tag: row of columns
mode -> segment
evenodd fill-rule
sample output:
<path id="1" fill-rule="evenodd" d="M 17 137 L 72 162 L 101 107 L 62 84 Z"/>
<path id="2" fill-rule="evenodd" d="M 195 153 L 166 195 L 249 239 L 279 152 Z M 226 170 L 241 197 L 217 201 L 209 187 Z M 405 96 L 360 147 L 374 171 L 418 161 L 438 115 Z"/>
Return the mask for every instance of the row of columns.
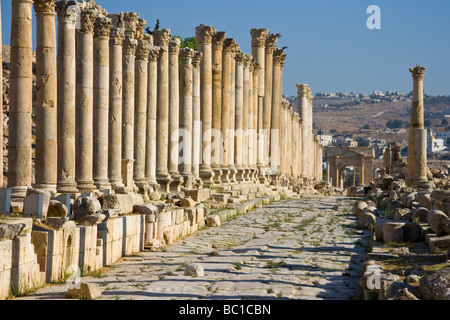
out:
<path id="1" fill-rule="evenodd" d="M 36 13 L 37 36 L 36 59 L 36 170 L 34 187 L 56 193 L 73 193 L 109 189 L 119 192 L 136 191 L 146 194 L 153 189 L 168 192 L 214 185 L 244 183 L 270 183 L 278 185 L 282 179 L 319 176 L 315 162 L 322 162 L 312 134 L 312 96 L 299 97 L 299 113 L 295 112 L 289 102 L 282 98 L 282 77 L 286 56 L 275 44 L 280 35 L 269 33 L 267 29 L 252 29 L 252 55 L 242 52 L 235 40 L 209 26 L 201 25 L 195 28 L 199 51 L 180 47 L 180 39 L 171 36 L 169 29 L 157 29 L 151 35 L 144 33 L 146 22 L 136 13 L 109 14 L 98 5 L 67 0 L 12 0 L 12 28 L 16 33 L 11 39 L 11 90 L 8 186 L 12 188 L 12 197 L 23 198 L 32 183 L 31 162 L 32 68 L 32 5 Z M 56 34 L 55 11 L 58 23 Z"/>

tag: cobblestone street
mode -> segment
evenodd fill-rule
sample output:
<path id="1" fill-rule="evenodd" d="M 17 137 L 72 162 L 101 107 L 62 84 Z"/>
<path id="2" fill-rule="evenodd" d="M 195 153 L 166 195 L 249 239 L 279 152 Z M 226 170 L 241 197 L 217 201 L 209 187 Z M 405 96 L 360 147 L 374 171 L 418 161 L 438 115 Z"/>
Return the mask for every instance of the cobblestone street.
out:
<path id="1" fill-rule="evenodd" d="M 119 262 L 88 277 L 84 277 L 81 281 L 96 283 L 104 290 L 102 299 L 138 300 L 149 299 L 207 299 L 278 299 L 333 300 L 360 299 L 361 293 L 358 281 L 362 273 L 362 262 L 369 243 L 369 232 L 357 228 L 356 219 L 349 211 L 353 200 L 342 197 L 305 197 L 301 199 L 282 200 L 252 211 L 224 224 L 220 227 L 204 229 L 193 236 L 183 239 L 162 251 L 141 253 L 124 258 Z M 63 299 L 67 286 L 63 285 L 50 285 L 33 294 L 17 299 Z M 205 276 L 196 278 L 184 275 L 184 269 L 193 262 L 204 267 Z"/>

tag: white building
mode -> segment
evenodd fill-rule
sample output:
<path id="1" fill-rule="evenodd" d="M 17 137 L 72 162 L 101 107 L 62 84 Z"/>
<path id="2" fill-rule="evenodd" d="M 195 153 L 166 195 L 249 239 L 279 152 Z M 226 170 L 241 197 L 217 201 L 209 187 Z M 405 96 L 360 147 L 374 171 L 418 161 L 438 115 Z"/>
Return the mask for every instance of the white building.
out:
<path id="1" fill-rule="evenodd" d="M 433 135 L 432 135 L 427 138 L 427 152 L 429 153 L 433 153 L 442 151 L 446 149 L 446 147 L 443 139 L 438 139 Z"/>
<path id="2" fill-rule="evenodd" d="M 317 137 L 319 140 L 321 145 L 324 146 L 328 146 L 332 145 L 333 140 L 333 136 L 332 135 L 320 134 L 321 135 L 317 135 Z"/>
<path id="3" fill-rule="evenodd" d="M 437 138 L 435 139 L 442 139 L 444 142 L 444 144 L 446 147 L 450 147 L 450 132 L 437 132 L 433 135 Z"/>

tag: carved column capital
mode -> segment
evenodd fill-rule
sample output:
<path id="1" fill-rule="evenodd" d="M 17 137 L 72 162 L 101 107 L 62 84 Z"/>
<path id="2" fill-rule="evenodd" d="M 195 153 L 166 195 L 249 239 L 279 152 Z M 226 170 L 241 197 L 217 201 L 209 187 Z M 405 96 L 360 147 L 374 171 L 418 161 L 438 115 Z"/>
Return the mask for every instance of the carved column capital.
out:
<path id="1" fill-rule="evenodd" d="M 194 67 L 195 68 L 199 68 L 201 62 L 203 57 L 203 53 L 201 52 L 196 51 L 193 58 L 192 63 Z"/>
<path id="2" fill-rule="evenodd" d="M 76 1 L 68 0 L 62 0 L 60 1 L 56 1 L 55 4 L 55 9 L 57 13 L 59 23 L 60 22 L 67 22 L 74 23 L 76 22 L 77 14 L 78 14 L 77 9 L 74 8 L 78 5 Z"/>
<path id="3" fill-rule="evenodd" d="M 54 13 L 55 11 L 55 4 L 54 0 L 34 0 L 34 8 L 36 13 Z"/>
<path id="4" fill-rule="evenodd" d="M 94 37 L 104 37 L 109 38 L 110 36 L 111 29 L 112 25 L 112 21 L 110 18 L 104 17 L 98 17 L 94 22 Z"/>
<path id="5" fill-rule="evenodd" d="M 197 40 L 199 44 L 211 44 L 213 35 L 216 33 L 215 28 L 211 26 L 206 26 L 202 24 L 201 25 L 196 27 L 196 34 Z"/>
<path id="6" fill-rule="evenodd" d="M 218 50 L 222 50 L 225 38 L 225 32 L 217 32 L 213 35 L 212 40 L 213 49 Z"/>
<path id="7" fill-rule="evenodd" d="M 135 55 L 138 43 L 138 41 L 129 37 L 126 37 L 123 42 L 123 52 L 125 56 L 128 55 Z"/>
<path id="8" fill-rule="evenodd" d="M 180 50 L 181 40 L 180 39 L 176 37 L 172 37 L 169 42 L 169 54 L 172 55 L 179 55 Z"/>
<path id="9" fill-rule="evenodd" d="M 186 62 L 187 62 L 193 59 L 195 55 L 195 51 L 193 49 L 187 47 L 180 49 L 179 53 L 181 61 Z"/>
<path id="10" fill-rule="evenodd" d="M 153 32 L 154 41 L 155 45 L 162 47 L 168 47 L 170 39 L 171 39 L 170 30 L 168 29 L 158 29 Z"/>
<path id="11" fill-rule="evenodd" d="M 268 29 L 262 28 L 255 28 L 250 31 L 252 39 L 252 47 L 265 47 L 266 40 L 268 36 Z"/>
<path id="12" fill-rule="evenodd" d="M 136 48 L 136 60 L 144 61 L 148 61 L 149 57 L 150 47 L 151 49 L 151 45 L 148 40 L 143 39 L 139 39 L 138 42 L 138 44 Z"/>
<path id="13" fill-rule="evenodd" d="M 266 52 L 268 53 L 272 53 L 275 47 L 275 44 L 277 41 L 281 36 L 281 34 L 277 34 L 269 33 L 266 40 L 265 44 Z"/>
<path id="14" fill-rule="evenodd" d="M 231 38 L 227 38 L 224 40 L 223 47 L 223 51 L 226 52 L 231 52 L 233 51 L 236 44 L 236 43 L 235 39 Z"/>
<path id="15" fill-rule="evenodd" d="M 409 69 L 413 76 L 413 79 L 422 80 L 424 79 L 424 76 L 426 68 L 420 65 L 415 66 L 417 67 L 412 67 Z"/>
<path id="16" fill-rule="evenodd" d="M 237 51 L 235 57 L 236 63 L 240 64 L 244 64 L 246 60 L 246 54 L 240 51 Z"/>
<path id="17" fill-rule="evenodd" d="M 141 16 L 137 13 L 133 12 L 120 12 L 118 16 L 119 20 L 118 25 L 119 27 L 123 27 L 125 30 L 125 36 L 135 38 L 136 30 L 139 16 Z"/>
<path id="18" fill-rule="evenodd" d="M 82 32 L 93 33 L 94 31 L 94 22 L 98 15 L 97 11 L 93 9 L 89 9 L 87 10 L 81 11 L 80 16 L 80 31 Z"/>
<path id="19" fill-rule="evenodd" d="M 309 86 L 306 84 L 297 84 L 298 92 L 298 96 L 301 97 L 308 97 L 310 90 Z"/>
<path id="20" fill-rule="evenodd" d="M 144 37 L 145 31 L 145 27 L 147 24 L 146 20 L 139 18 L 137 21 L 136 25 L 135 38 L 136 39 L 143 39 Z"/>
<path id="21" fill-rule="evenodd" d="M 280 66 L 284 64 L 284 59 L 285 61 L 286 56 L 284 53 L 284 49 L 275 48 L 273 52 L 273 56 L 274 64 L 276 64 Z"/>
<path id="22" fill-rule="evenodd" d="M 125 29 L 121 28 L 113 27 L 112 29 L 111 27 L 110 38 L 110 45 L 115 46 L 120 46 L 122 45 L 125 38 Z"/>
<path id="23" fill-rule="evenodd" d="M 149 58 L 148 56 L 149 61 L 153 61 L 153 62 L 157 61 L 160 56 L 161 52 L 161 48 L 157 46 L 151 46 L 149 52 Z"/>

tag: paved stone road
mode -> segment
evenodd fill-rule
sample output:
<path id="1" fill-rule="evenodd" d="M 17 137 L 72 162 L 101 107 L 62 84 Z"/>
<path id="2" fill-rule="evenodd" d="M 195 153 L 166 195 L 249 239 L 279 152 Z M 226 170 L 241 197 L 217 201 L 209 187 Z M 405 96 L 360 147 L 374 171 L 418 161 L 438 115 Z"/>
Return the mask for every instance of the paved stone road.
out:
<path id="1" fill-rule="evenodd" d="M 135 256 L 123 258 L 120 262 L 106 269 L 98 276 L 85 277 L 81 280 L 99 284 L 104 290 L 102 299 L 140 300 L 145 299 L 268 299 L 343 300 L 361 298 L 361 292 L 358 281 L 362 274 L 362 261 L 369 243 L 369 232 L 357 228 L 357 221 L 350 211 L 354 200 L 341 197 L 315 197 L 280 201 L 252 211 L 216 228 L 205 229 L 194 236 L 181 240 L 164 251 L 139 253 Z M 52 285 L 21 299 L 57 299 L 63 297 L 65 285 Z M 200 264 L 205 270 L 205 277 L 193 278 L 184 275 L 185 266 L 194 263 Z"/>

